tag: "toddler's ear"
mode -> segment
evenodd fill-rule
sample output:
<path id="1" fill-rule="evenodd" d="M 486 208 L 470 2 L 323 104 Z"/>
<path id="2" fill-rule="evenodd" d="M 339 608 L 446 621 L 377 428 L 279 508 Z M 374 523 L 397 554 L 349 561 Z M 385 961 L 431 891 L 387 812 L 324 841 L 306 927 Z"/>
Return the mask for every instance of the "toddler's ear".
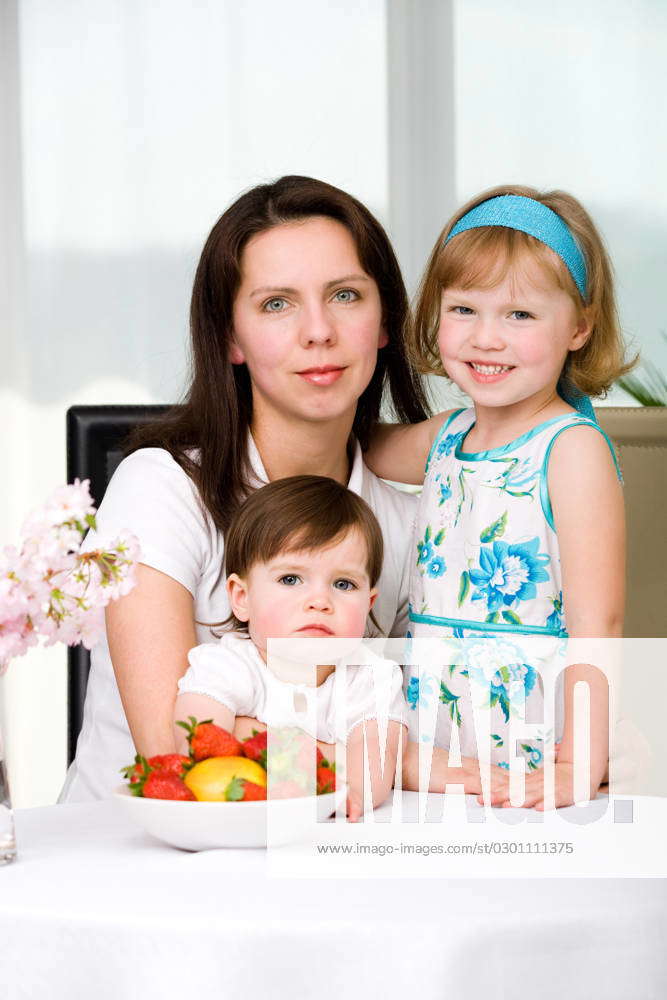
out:
<path id="1" fill-rule="evenodd" d="M 246 582 L 236 574 L 230 574 L 226 582 L 227 591 L 231 609 L 238 620 L 244 622 L 249 621 L 249 614 L 247 608 L 247 599 L 248 595 Z"/>

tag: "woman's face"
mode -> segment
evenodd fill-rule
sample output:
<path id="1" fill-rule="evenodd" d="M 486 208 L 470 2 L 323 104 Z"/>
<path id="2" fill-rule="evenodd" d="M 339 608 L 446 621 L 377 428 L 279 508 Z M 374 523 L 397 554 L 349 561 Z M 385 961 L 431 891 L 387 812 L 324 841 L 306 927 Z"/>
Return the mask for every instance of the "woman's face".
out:
<path id="1" fill-rule="evenodd" d="M 234 305 L 231 363 L 248 365 L 253 391 L 253 424 L 277 417 L 287 421 L 328 422 L 354 419 L 357 402 L 374 373 L 378 349 L 388 342 L 382 323 L 382 307 L 377 285 L 360 264 L 354 240 L 345 226 L 331 219 L 319 216 L 280 225 L 251 238 L 244 250 L 241 262 L 241 282 Z"/>

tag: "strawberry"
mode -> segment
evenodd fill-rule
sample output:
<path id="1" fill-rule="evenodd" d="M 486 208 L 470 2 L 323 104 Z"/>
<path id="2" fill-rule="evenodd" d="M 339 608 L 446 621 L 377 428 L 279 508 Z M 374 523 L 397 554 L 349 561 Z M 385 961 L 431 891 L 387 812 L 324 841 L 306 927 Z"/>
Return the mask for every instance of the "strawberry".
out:
<path id="1" fill-rule="evenodd" d="M 323 794 L 335 791 L 335 767 L 329 766 L 328 762 L 324 761 L 322 765 L 317 768 L 317 794 Z"/>
<path id="2" fill-rule="evenodd" d="M 266 769 L 267 765 L 267 745 L 268 735 L 267 731 L 259 732 L 253 730 L 253 735 L 242 742 L 242 753 L 247 757 L 255 761 Z"/>
<path id="3" fill-rule="evenodd" d="M 182 777 L 191 765 L 191 761 L 189 757 L 174 753 L 170 754 L 155 755 L 149 758 L 147 762 L 150 767 L 157 770 L 161 770 L 174 774 L 178 777 Z"/>
<path id="4" fill-rule="evenodd" d="M 225 801 L 251 801 L 266 800 L 267 797 L 266 788 L 253 782 L 234 777 L 225 790 Z"/>
<path id="5" fill-rule="evenodd" d="M 155 755 L 147 759 L 137 753 L 134 764 L 122 769 L 121 772 L 130 784 L 132 793 L 136 795 L 142 795 L 145 781 L 152 771 L 162 771 L 181 777 L 185 774 L 192 762 L 189 757 L 177 754 Z"/>
<path id="6" fill-rule="evenodd" d="M 178 775 L 162 770 L 154 770 L 148 776 L 143 785 L 143 796 L 150 798 L 176 800 L 188 800 L 195 801 L 195 796 Z"/>
<path id="7" fill-rule="evenodd" d="M 196 762 L 212 757 L 239 756 L 243 755 L 242 745 L 232 734 L 208 720 L 198 723 L 194 716 L 189 716 L 189 723 L 178 721 L 178 725 L 185 729 L 188 734 L 188 742 L 190 750 L 190 759 Z"/>
<path id="8" fill-rule="evenodd" d="M 281 799 L 297 797 L 301 797 L 306 794 L 304 789 L 301 785 L 294 781 L 286 780 L 271 782 L 269 790 L 269 799 Z"/>

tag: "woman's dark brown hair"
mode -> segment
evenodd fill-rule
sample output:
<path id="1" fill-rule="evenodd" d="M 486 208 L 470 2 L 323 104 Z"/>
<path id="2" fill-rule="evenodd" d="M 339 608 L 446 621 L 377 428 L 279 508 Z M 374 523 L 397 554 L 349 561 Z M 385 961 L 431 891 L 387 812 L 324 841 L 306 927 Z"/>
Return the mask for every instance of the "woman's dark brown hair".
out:
<path id="1" fill-rule="evenodd" d="M 204 246 L 195 277 L 191 305 L 191 383 L 183 403 L 158 422 L 138 430 L 130 440 L 128 452 L 143 447 L 160 447 L 167 450 L 194 482 L 219 531 L 225 533 L 236 510 L 249 488 L 248 433 L 252 416 L 252 391 L 247 365 L 231 365 L 229 357 L 234 302 L 241 280 L 241 261 L 244 248 L 253 236 L 279 225 L 322 215 L 342 223 L 352 235 L 363 270 L 374 279 L 379 290 L 388 345 L 379 351 L 375 373 L 358 402 L 353 431 L 365 450 L 374 424 L 378 421 L 383 394 L 387 387 L 396 420 L 413 423 L 424 419 L 429 413 L 422 382 L 408 361 L 406 342 L 410 311 L 401 272 L 386 233 L 371 213 L 354 197 L 324 182 L 307 177 L 285 176 L 273 183 L 256 186 L 233 203 L 215 224 Z M 189 456 L 188 449 L 198 449 L 198 461 Z"/>
<path id="2" fill-rule="evenodd" d="M 227 576 L 233 573 L 244 579 L 255 564 L 269 562 L 283 552 L 317 551 L 340 542 L 351 530 L 356 529 L 363 539 L 366 549 L 366 570 L 371 588 L 375 586 L 381 574 L 383 559 L 383 536 L 376 517 L 363 499 L 333 479 L 319 476 L 294 476 L 277 480 L 251 493 L 238 509 L 225 537 L 225 572 Z M 245 630 L 247 626 L 232 614 L 225 621 L 213 625 Z"/>

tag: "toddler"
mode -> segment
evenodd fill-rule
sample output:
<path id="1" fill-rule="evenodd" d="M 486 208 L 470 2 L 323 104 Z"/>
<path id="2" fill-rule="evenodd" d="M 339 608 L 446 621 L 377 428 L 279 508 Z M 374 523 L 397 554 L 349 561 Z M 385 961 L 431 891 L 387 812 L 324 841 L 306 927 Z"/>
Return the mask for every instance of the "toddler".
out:
<path id="1" fill-rule="evenodd" d="M 228 595 L 232 613 L 221 625 L 228 628 L 216 642 L 199 645 L 189 652 L 189 668 L 180 681 L 174 719 L 207 718 L 231 732 L 236 717 L 248 716 L 265 725 L 299 727 L 319 741 L 326 758 L 334 759 L 336 742 L 346 744 L 349 819 L 357 820 L 362 812 L 364 730 L 367 741 L 373 805 L 384 801 L 393 784 L 401 732 L 406 717 L 401 668 L 364 651 L 364 662 L 336 673 L 334 662 L 313 668 L 291 660 L 267 658 L 267 639 L 362 638 L 376 596 L 383 555 L 382 535 L 375 516 L 363 500 L 332 479 L 314 476 L 297 476 L 275 481 L 251 494 L 240 509 L 226 536 L 225 555 Z M 376 696 L 382 709 L 382 689 L 390 688 L 388 713 L 379 720 Z M 385 759 L 380 751 L 380 735 L 386 723 Z M 178 747 L 183 748 L 184 732 L 176 725 Z M 345 703 L 344 717 L 337 709 L 342 697 Z"/>

